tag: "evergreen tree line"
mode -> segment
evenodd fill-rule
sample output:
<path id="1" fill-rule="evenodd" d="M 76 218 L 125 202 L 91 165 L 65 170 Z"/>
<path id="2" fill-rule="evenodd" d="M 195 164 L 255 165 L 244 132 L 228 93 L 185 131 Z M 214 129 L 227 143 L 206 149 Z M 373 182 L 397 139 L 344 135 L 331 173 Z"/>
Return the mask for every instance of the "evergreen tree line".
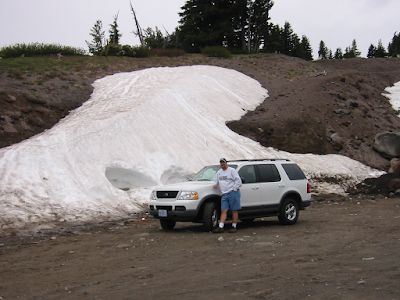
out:
<path id="1" fill-rule="evenodd" d="M 274 4 L 273 0 L 188 0 L 181 9 L 179 25 L 173 33 L 163 32 L 158 27 L 141 30 L 132 6 L 131 7 L 137 26 L 137 32 L 133 32 L 141 39 L 141 47 L 132 47 L 128 45 L 121 46 L 119 43 L 121 35 L 118 29 L 118 13 L 114 18 L 114 22 L 110 26 L 108 39 L 105 38 L 105 32 L 102 28 L 102 22 L 97 20 L 90 33 L 93 39 L 91 43 L 86 41 L 90 53 L 98 55 L 119 55 L 136 56 L 140 49 L 181 49 L 190 53 L 200 53 L 205 47 L 222 47 L 233 53 L 279 53 L 309 60 L 313 59 L 311 44 L 308 38 L 304 34 L 301 38 L 292 30 L 290 22 L 285 22 L 283 27 L 270 23 L 269 13 Z M 326 47 L 324 41 L 320 42 L 318 54 L 320 59 L 339 59 L 360 57 L 361 53 L 357 48 L 356 40 L 353 40 L 352 45 L 346 48 L 344 52 L 338 47 L 334 53 Z M 386 51 L 379 40 L 378 46 L 371 45 L 368 51 L 368 57 L 398 56 L 400 52 L 400 35 L 396 33 Z"/>
<path id="2" fill-rule="evenodd" d="M 340 47 L 336 49 L 334 55 L 331 50 L 326 47 L 324 41 L 320 41 L 318 54 L 320 59 L 344 59 L 360 57 L 361 53 L 362 52 L 358 51 L 356 40 L 354 39 L 351 46 L 346 47 L 344 52 Z M 400 54 L 400 35 L 396 32 L 393 37 L 391 42 L 388 43 L 387 51 L 384 47 L 380 39 L 377 46 L 371 44 L 368 50 L 367 58 L 392 57 L 398 57 Z"/>
<path id="3" fill-rule="evenodd" d="M 400 54 L 400 33 L 396 32 L 393 37 L 391 42 L 389 42 L 387 49 L 387 50 L 383 47 L 381 39 L 380 41 L 379 39 L 378 46 L 371 44 L 368 50 L 367 58 L 382 57 L 387 57 L 389 56 L 394 57 L 398 57 Z"/>

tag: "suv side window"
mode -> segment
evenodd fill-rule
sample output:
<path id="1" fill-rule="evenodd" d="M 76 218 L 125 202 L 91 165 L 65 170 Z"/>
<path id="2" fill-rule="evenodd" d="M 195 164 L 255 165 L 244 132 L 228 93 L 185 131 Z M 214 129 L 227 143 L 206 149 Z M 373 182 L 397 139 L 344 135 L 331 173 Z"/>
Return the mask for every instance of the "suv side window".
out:
<path id="1" fill-rule="evenodd" d="M 256 173 L 253 165 L 246 165 L 240 169 L 238 173 L 241 179 L 243 184 L 251 183 L 255 183 L 256 181 Z"/>
<path id="2" fill-rule="evenodd" d="M 259 164 L 261 165 L 256 165 L 258 178 L 258 182 L 277 182 L 281 181 L 281 178 L 279 172 L 274 164 Z"/>
<path id="3" fill-rule="evenodd" d="M 301 180 L 306 179 L 306 178 L 303 172 L 297 164 L 282 164 L 283 169 L 284 169 L 288 176 L 290 180 Z"/>

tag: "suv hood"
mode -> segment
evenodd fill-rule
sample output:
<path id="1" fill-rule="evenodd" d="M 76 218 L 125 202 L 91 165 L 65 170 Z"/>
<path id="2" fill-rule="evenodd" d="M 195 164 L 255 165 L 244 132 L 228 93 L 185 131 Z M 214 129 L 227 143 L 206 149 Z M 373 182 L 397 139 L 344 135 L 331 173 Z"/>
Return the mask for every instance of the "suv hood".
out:
<path id="1" fill-rule="evenodd" d="M 181 191 L 183 190 L 188 191 L 204 187 L 213 186 L 213 181 L 185 181 L 187 182 L 183 182 L 174 184 L 170 184 L 163 186 L 158 186 L 155 190 Z"/>

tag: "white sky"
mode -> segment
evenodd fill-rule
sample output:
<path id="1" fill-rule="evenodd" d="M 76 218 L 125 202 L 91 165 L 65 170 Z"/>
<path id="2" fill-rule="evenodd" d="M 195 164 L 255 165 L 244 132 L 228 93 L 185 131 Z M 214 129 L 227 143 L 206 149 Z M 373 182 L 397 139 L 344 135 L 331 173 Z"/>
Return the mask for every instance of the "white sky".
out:
<path id="1" fill-rule="evenodd" d="M 131 33 L 135 28 L 134 22 L 130 9 L 129 0 L 24 0 L 0 0 L 0 47 L 17 43 L 30 43 L 34 42 L 55 43 L 87 49 L 86 40 L 91 41 L 90 30 L 98 18 L 102 20 L 104 28 L 108 36 L 109 25 L 113 22 L 113 16 L 119 12 L 118 25 L 122 35 L 121 44 L 138 45 L 138 39 Z M 377 45 L 380 38 L 386 48 L 395 33 L 400 31 L 400 20 L 398 16 L 400 9 L 400 0 L 338 0 L 334 1 L 326 0 L 275 0 L 275 4 L 270 12 L 272 23 L 283 26 L 285 21 L 289 21 L 294 31 L 301 37 L 304 33 L 310 40 L 314 51 L 314 59 L 316 59 L 320 41 L 324 40 L 326 46 L 334 52 L 340 46 L 343 50 L 352 44 L 352 39 L 356 39 L 358 47 L 365 58 L 371 43 Z M 135 9 L 142 28 L 154 27 L 165 28 L 170 33 L 178 26 L 180 7 L 184 5 L 186 1 L 182 0 L 131 0 L 132 4 Z"/>
<path id="2" fill-rule="evenodd" d="M 226 126 L 227 121 L 239 119 L 248 110 L 253 110 L 266 98 L 267 92 L 257 81 L 236 71 L 210 66 L 194 66 L 174 68 L 154 68 L 128 73 L 121 73 L 96 80 L 91 98 L 52 128 L 27 140 L 0 150 L 0 229 L 13 228 L 26 228 L 41 223 L 42 228 L 57 222 L 97 222 L 110 219 L 129 218 L 133 212 L 138 212 L 138 206 L 147 204 L 153 186 L 183 181 L 206 165 L 218 163 L 220 156 L 229 159 L 258 158 L 287 158 L 299 163 L 309 179 L 333 177 L 342 182 L 341 186 L 324 184 L 324 180 L 311 181 L 313 190 L 324 192 L 343 192 L 347 184 L 359 182 L 368 177 L 378 176 L 383 174 L 345 156 L 333 155 L 292 154 L 263 147 L 258 143 L 235 133 Z"/>

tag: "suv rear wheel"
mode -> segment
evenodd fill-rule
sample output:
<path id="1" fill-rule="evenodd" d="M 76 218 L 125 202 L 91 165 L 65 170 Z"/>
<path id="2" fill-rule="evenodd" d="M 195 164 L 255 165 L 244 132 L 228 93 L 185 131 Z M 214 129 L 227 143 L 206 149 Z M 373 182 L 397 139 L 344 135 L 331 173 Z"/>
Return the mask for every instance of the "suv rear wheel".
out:
<path id="1" fill-rule="evenodd" d="M 298 205 L 296 201 L 290 198 L 286 198 L 283 202 L 281 207 L 279 213 L 278 217 L 281 224 L 287 225 L 291 225 L 295 224 L 298 218 L 299 214 L 299 210 Z"/>
<path id="2" fill-rule="evenodd" d="M 217 226 L 219 217 L 215 202 L 210 202 L 205 204 L 203 215 L 203 225 L 204 231 L 210 231 L 214 229 Z"/>

